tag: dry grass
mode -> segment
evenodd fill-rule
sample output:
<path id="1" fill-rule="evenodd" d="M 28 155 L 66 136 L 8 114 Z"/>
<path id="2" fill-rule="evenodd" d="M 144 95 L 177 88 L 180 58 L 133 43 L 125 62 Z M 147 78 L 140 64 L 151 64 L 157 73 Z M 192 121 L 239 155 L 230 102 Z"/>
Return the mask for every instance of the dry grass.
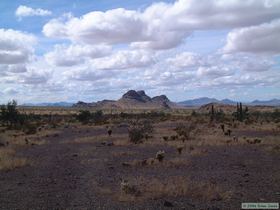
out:
<path id="1" fill-rule="evenodd" d="M 275 154 L 280 154 L 280 145 L 278 144 L 279 145 L 274 145 L 266 147 L 265 150 L 270 153 Z"/>
<path id="2" fill-rule="evenodd" d="M 28 160 L 25 158 L 23 158 L 15 157 L 15 150 L 8 148 L 1 148 L 0 151 L 0 170 L 5 170 L 3 171 L 12 170 L 16 168 L 24 166 L 28 164 Z"/>
<path id="3" fill-rule="evenodd" d="M 177 197 L 186 196 L 203 201 L 208 201 L 221 200 L 226 201 L 231 198 L 232 192 L 230 191 L 224 191 L 216 184 L 208 182 L 195 182 L 186 177 L 180 176 L 176 176 L 174 177 L 170 177 L 165 179 L 159 178 L 138 177 L 127 181 L 136 189 L 137 194 L 120 192 L 118 198 L 119 201 L 139 201 L 149 199 L 156 199 L 164 197 Z"/>
<path id="4" fill-rule="evenodd" d="M 103 163 L 108 161 L 108 159 L 103 159 L 94 158 L 90 159 L 86 159 L 81 161 L 81 164 L 88 165 L 93 165 Z"/>
<path id="5" fill-rule="evenodd" d="M 146 159 L 138 160 L 136 159 L 129 162 L 124 162 L 123 165 L 125 166 L 138 167 L 142 166 L 157 167 L 164 167 L 168 168 L 177 167 L 186 167 L 190 166 L 191 163 L 190 160 L 182 158 L 174 158 L 166 160 L 164 160 L 161 162 L 155 158 L 150 158 Z"/>
<path id="6" fill-rule="evenodd" d="M 137 154 L 137 152 L 131 151 L 125 151 L 121 152 L 113 152 L 111 153 L 113 157 L 125 157 L 132 156 L 136 154 Z"/>
<path id="7" fill-rule="evenodd" d="M 60 131 L 54 130 L 43 130 L 39 131 L 35 134 L 30 135 L 26 135 L 24 132 L 15 130 L 7 130 L 6 132 L 1 134 L 1 137 L 6 141 L 4 142 L 9 142 L 9 144 L 14 145 L 21 145 L 19 146 L 28 145 L 42 145 L 47 143 L 48 141 L 42 138 L 49 136 L 59 135 Z"/>
<path id="8" fill-rule="evenodd" d="M 110 136 L 103 134 L 105 135 L 89 136 L 76 138 L 74 139 L 75 140 L 67 141 L 67 143 L 89 143 L 104 142 L 109 141 L 114 143 L 114 145 L 122 146 L 130 144 L 130 143 L 128 140 L 127 134 L 121 134 Z"/>

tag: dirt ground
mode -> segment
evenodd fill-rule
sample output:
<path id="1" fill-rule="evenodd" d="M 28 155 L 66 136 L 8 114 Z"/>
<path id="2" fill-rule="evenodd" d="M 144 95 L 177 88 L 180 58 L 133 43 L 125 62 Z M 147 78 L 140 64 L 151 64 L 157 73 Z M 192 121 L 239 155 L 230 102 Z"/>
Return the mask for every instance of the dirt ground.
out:
<path id="1" fill-rule="evenodd" d="M 127 127 L 123 125 L 113 125 L 112 136 L 108 135 L 105 126 L 92 126 L 70 125 L 55 130 L 58 133 L 29 137 L 29 142 L 22 145 L 8 145 L 15 149 L 17 157 L 26 158 L 30 162 L 24 166 L 9 170 L 0 170 L 0 209 L 119 209 L 216 209 L 240 209 L 241 202 L 280 202 L 280 154 L 279 150 L 280 132 L 255 128 L 245 129 L 241 127 L 234 129 L 231 137 L 223 135 L 217 125 L 209 129 L 208 133 L 193 135 L 196 140 L 192 140 L 182 143 L 178 141 L 164 141 L 161 137 L 172 135 L 176 122 L 162 122 L 154 125 L 155 129 L 152 137 L 142 144 L 133 144 L 128 141 Z M 164 150 L 165 154 L 162 163 L 154 159 L 155 155 L 159 150 Z M 122 187 L 123 179 L 129 185 L 127 194 Z M 261 139 L 261 143 L 248 143 L 256 138 Z M 183 148 L 182 155 L 177 152 L 178 146 Z"/>

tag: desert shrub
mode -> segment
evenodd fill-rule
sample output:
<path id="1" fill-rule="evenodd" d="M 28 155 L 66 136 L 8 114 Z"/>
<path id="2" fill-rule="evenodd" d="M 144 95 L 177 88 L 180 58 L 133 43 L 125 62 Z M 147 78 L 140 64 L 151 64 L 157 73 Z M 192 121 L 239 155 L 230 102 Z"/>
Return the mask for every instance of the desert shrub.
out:
<path id="1" fill-rule="evenodd" d="M 104 120 L 104 116 L 102 111 L 100 110 L 97 111 L 93 113 L 92 114 L 91 116 L 92 120 L 95 124 L 99 124 L 103 122 Z"/>
<path id="2" fill-rule="evenodd" d="M 34 125 L 40 123 L 41 118 L 37 115 L 31 114 L 20 113 L 17 108 L 17 102 L 13 100 L 6 105 L 2 105 L 1 108 L 0 116 L 0 120 L 2 123 L 2 125 L 7 126 L 9 130 L 10 129 L 22 130 L 25 131 L 33 121 L 37 123 L 33 123 Z"/>
<path id="3" fill-rule="evenodd" d="M 86 110 L 81 110 L 77 116 L 76 114 L 76 119 L 80 122 L 84 124 L 92 123 L 99 124 L 103 122 L 104 120 L 104 116 L 102 111 L 101 110 L 91 113 L 90 111 Z"/>
<path id="4" fill-rule="evenodd" d="M 2 105 L 1 108 L 0 119 L 2 123 L 2 124 L 6 125 L 10 128 L 13 128 L 17 126 L 17 124 L 21 123 L 23 118 L 22 117 L 18 111 L 17 108 L 17 103 L 14 99 L 13 101 L 7 103 L 7 105 Z"/>
<path id="5" fill-rule="evenodd" d="M 168 136 L 164 136 L 162 137 L 164 141 L 168 141 L 169 139 L 169 137 Z"/>
<path id="6" fill-rule="evenodd" d="M 33 123 L 26 123 L 23 128 L 23 132 L 24 130 L 25 134 L 30 135 L 31 134 L 35 134 L 37 131 L 37 125 Z"/>
<path id="7" fill-rule="evenodd" d="M 91 114 L 90 111 L 86 110 L 81 110 L 77 116 L 77 118 L 76 116 L 77 120 L 84 124 L 85 124 L 89 123 L 91 118 Z"/>
<path id="8" fill-rule="evenodd" d="M 139 127 L 132 127 L 134 128 L 130 128 L 129 131 L 129 135 L 130 141 L 136 144 L 139 143 L 141 143 L 143 138 L 144 138 L 144 136 L 141 128 Z"/>
<path id="9" fill-rule="evenodd" d="M 181 137 L 182 137 L 183 141 L 188 140 L 190 139 L 191 133 L 195 128 L 196 127 L 194 123 L 189 123 L 187 124 L 179 124 L 175 129 L 176 133 Z"/>
<path id="10" fill-rule="evenodd" d="M 156 154 L 156 159 L 160 162 L 162 162 L 165 156 L 165 151 L 161 150 L 162 151 L 158 151 Z"/>
<path id="11" fill-rule="evenodd" d="M 149 134 L 153 132 L 153 127 L 151 121 L 147 120 L 145 120 L 141 123 L 142 125 L 142 130 L 145 134 Z"/>
<path id="12" fill-rule="evenodd" d="M 250 120 L 254 121 L 255 122 L 267 122 L 272 121 L 276 123 L 280 122 L 280 113 L 279 109 L 275 109 L 273 112 L 262 112 L 258 111 L 250 112 Z"/>
<path id="13" fill-rule="evenodd" d="M 177 146 L 177 151 L 180 155 L 181 154 L 184 148 L 183 146 L 179 146 L 178 148 Z"/>
<path id="14" fill-rule="evenodd" d="M 144 120 L 146 121 L 139 122 L 141 121 L 132 122 L 131 125 L 128 130 L 130 141 L 136 144 L 139 143 L 141 143 L 143 139 L 144 138 L 148 139 L 150 133 L 151 134 L 153 131 L 153 127 L 150 121 Z"/>

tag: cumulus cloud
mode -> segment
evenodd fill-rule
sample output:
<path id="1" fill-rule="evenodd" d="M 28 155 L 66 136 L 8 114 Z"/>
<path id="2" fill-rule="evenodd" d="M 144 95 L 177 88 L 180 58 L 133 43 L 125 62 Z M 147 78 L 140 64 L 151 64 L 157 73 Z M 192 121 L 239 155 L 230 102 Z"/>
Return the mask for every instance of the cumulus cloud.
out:
<path id="1" fill-rule="evenodd" d="M 227 76 L 234 74 L 234 73 L 233 69 L 228 68 L 230 67 L 224 66 L 212 66 L 208 67 L 202 66 L 200 67 L 199 67 L 197 71 L 197 75 L 198 77 L 202 77 L 206 76 L 212 78 L 216 78 L 220 77 Z"/>
<path id="2" fill-rule="evenodd" d="M 279 39 L 280 35 L 280 19 L 275 21 L 255 26 L 252 26 L 244 28 L 236 29 L 230 32 L 227 37 L 227 41 L 225 46 L 223 50 L 227 53 L 238 52 L 264 53 L 268 53 L 279 54 L 280 52 L 280 43 Z"/>
<path id="3" fill-rule="evenodd" d="M 11 29 L 5 30 L 7 29 L 0 29 L 0 64 L 16 64 L 23 63 L 27 62 L 32 55 L 33 53 L 33 46 L 36 42 L 36 38 L 32 35 L 18 31 L 13 30 Z"/>
<path id="4" fill-rule="evenodd" d="M 57 45 L 54 47 L 54 51 L 50 52 L 45 55 L 45 59 L 51 64 L 57 66 L 73 66 L 82 63 L 86 58 L 90 58 L 91 59 L 103 57 L 110 54 L 111 52 L 111 47 L 107 45 L 98 45 L 94 46 L 84 45 L 72 45 L 68 46 L 64 45 Z"/>
<path id="5" fill-rule="evenodd" d="M 14 95 L 18 93 L 18 91 L 13 88 L 8 88 L 4 89 L 3 93 L 9 95 Z"/>
<path id="6" fill-rule="evenodd" d="M 47 37 L 62 38 L 66 38 L 76 42 L 81 42 L 89 44 L 103 43 L 110 44 L 129 43 L 134 47 L 157 49 L 167 49 L 175 47 L 180 44 L 183 40 L 195 30 L 224 29 L 249 26 L 266 22 L 280 17 L 280 2 L 276 0 L 268 0 L 264 1 L 254 0 L 235 0 L 231 1 L 211 0 L 204 0 L 200 1 L 190 0 L 179 0 L 173 3 L 157 3 L 150 6 L 143 11 L 126 10 L 121 8 L 110 10 L 104 12 L 96 11 L 88 13 L 78 18 L 72 16 L 67 19 L 54 19 L 48 22 L 43 28 L 43 32 Z"/>
<path id="7" fill-rule="evenodd" d="M 25 74 L 18 77 L 17 81 L 20 83 L 28 85 L 40 85 L 44 84 L 48 82 L 52 75 L 52 72 L 46 70 L 42 71 L 41 70 L 29 69 Z"/>
<path id="8" fill-rule="evenodd" d="M 199 65 L 203 65 L 204 61 L 203 62 L 202 56 L 199 55 L 195 53 L 189 52 L 183 52 L 176 55 L 176 56 L 167 60 L 170 64 L 176 67 L 180 68 L 195 67 Z"/>
<path id="9" fill-rule="evenodd" d="M 22 17 L 35 16 L 48 16 L 52 15 L 52 12 L 48 10 L 40 9 L 42 8 L 33 9 L 33 8 L 22 5 L 20 5 L 17 9 L 15 13 L 16 16 L 21 19 Z"/>
<path id="10" fill-rule="evenodd" d="M 108 80 L 114 73 L 112 73 L 110 72 L 109 74 L 104 71 L 96 71 L 92 69 L 73 69 L 75 70 L 65 72 L 63 73 L 64 77 L 68 80 L 86 81 L 95 81 L 106 78 L 106 76 Z"/>
<path id="11" fill-rule="evenodd" d="M 155 59 L 151 52 L 140 50 L 122 50 L 124 51 L 119 51 L 110 56 L 93 60 L 92 64 L 96 69 L 107 70 L 121 69 L 138 68 L 146 67 L 151 65 L 155 63 Z"/>

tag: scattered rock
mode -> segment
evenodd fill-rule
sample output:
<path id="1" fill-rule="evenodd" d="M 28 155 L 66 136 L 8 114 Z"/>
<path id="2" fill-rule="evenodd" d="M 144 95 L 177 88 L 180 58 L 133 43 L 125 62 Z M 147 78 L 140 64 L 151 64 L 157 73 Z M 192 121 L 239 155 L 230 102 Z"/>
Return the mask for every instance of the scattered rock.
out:
<path id="1" fill-rule="evenodd" d="M 207 210 L 220 210 L 220 208 L 216 207 L 211 207 L 207 208 Z"/>
<path id="2" fill-rule="evenodd" d="M 131 164 L 127 162 L 123 162 L 122 165 L 122 166 L 129 167 L 131 166 Z"/>
<path id="3" fill-rule="evenodd" d="M 109 142 L 108 141 L 107 146 L 113 146 L 114 145 L 113 142 Z"/>
<path id="4" fill-rule="evenodd" d="M 164 206 L 167 207 L 174 207 L 174 205 L 170 202 L 165 200 L 164 202 Z"/>

